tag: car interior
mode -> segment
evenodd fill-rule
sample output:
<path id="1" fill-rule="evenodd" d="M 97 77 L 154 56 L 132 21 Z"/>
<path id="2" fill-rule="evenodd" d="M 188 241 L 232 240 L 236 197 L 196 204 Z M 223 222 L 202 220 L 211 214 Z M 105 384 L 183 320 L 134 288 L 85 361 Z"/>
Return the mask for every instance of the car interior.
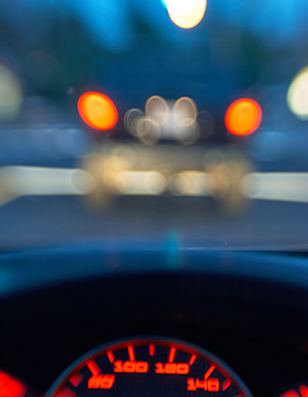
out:
<path id="1" fill-rule="evenodd" d="M 216 397 L 308 397 L 308 222 L 307 215 L 308 191 L 307 129 L 308 111 L 308 6 L 304 0 L 269 0 L 257 3 L 245 0 L 39 0 L 1 0 L 0 9 L 0 397 L 152 397 Z"/>

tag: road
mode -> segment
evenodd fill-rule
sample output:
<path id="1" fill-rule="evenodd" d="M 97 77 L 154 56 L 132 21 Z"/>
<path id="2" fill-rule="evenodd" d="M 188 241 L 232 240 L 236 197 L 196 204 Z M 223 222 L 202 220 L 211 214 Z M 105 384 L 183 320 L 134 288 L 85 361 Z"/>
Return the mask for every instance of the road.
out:
<path id="1" fill-rule="evenodd" d="M 179 244 L 189 244 L 193 247 L 206 246 L 210 249 L 259 249 L 304 250 L 308 249 L 308 204 L 267 201 L 248 201 L 241 212 L 233 215 L 227 214 L 204 198 L 168 198 L 158 197 L 137 199 L 133 197 L 119 200 L 118 203 L 103 210 L 96 211 L 89 207 L 83 197 L 56 196 L 52 197 L 31 197 L 18 198 L 0 208 L 0 249 L 7 250 L 37 246 L 52 245 L 92 239 L 108 239 L 111 243 L 120 239 L 154 239 L 165 241 L 174 240 Z M 308 172 L 308 164 L 306 155 L 293 158 L 288 154 L 287 158 L 259 160 L 255 168 L 263 172 Z M 53 161 L 40 165 L 56 167 L 74 167 L 79 165 L 77 161 Z"/>
<path id="2" fill-rule="evenodd" d="M 37 246 L 61 244 L 69 242 L 84 241 L 91 239 L 108 239 L 112 245 L 115 240 L 126 239 L 141 239 L 174 240 L 179 244 L 189 244 L 193 247 L 206 246 L 210 249 L 259 249 L 304 250 L 308 249 L 308 208 L 306 204 L 258 201 L 251 202 L 241 214 L 227 216 L 215 211 L 211 205 L 206 205 L 199 200 L 189 199 L 179 203 L 176 198 L 168 203 L 163 200 L 157 200 L 150 203 L 136 201 L 132 198 L 104 211 L 96 212 L 86 206 L 84 200 L 77 197 L 24 197 L 10 203 L 0 208 L 0 221 L 2 225 L 0 235 L 0 247 L 4 250 Z"/>

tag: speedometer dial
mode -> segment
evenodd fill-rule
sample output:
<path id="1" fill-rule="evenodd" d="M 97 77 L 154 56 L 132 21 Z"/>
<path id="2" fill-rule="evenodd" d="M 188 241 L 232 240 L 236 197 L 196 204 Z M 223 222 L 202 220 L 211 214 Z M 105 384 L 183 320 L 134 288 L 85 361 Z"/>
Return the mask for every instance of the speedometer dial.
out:
<path id="1" fill-rule="evenodd" d="M 3 397 L 31 397 L 35 396 L 32 393 L 25 384 L 18 379 L 14 377 L 6 372 L 0 370 L 0 396 Z"/>
<path id="2" fill-rule="evenodd" d="M 133 340 L 100 347 L 88 353 L 70 367 L 59 379 L 47 394 L 48 397 L 158 397 L 199 397 L 205 396 L 221 397 L 251 397 L 250 392 L 236 374 L 218 359 L 211 354 L 199 348 L 178 341 L 155 339 L 147 340 Z"/>
<path id="3" fill-rule="evenodd" d="M 285 392 L 280 396 L 283 397 L 308 397 L 308 383 L 298 385 L 295 387 Z"/>

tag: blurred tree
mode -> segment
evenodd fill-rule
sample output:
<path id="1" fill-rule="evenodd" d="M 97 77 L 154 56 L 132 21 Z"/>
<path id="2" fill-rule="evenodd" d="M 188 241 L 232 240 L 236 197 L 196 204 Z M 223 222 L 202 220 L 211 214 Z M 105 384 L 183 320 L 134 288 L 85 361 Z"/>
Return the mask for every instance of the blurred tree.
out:
<path id="1" fill-rule="evenodd" d="M 261 82 L 261 77 L 269 61 L 270 51 L 268 47 L 265 43 L 263 39 L 252 32 L 244 29 L 241 33 L 241 68 L 243 72 L 243 82 L 246 87 L 249 87 Z"/>
<path id="2" fill-rule="evenodd" d="M 78 90 L 82 89 L 89 84 L 89 77 L 93 60 L 109 52 L 102 46 L 97 43 L 80 20 L 69 16 L 54 19 L 48 34 L 39 48 L 29 54 L 27 64 L 28 75 L 32 82 L 37 92 L 42 95 L 56 97 L 63 96 L 71 87 Z"/>
<path id="3" fill-rule="evenodd" d="M 135 38 L 137 37 L 141 37 L 146 36 L 153 39 L 159 40 L 159 35 L 158 31 L 153 28 L 148 22 L 144 16 L 134 8 L 132 8 L 130 14 L 131 23 L 132 29 L 132 33 L 134 34 Z"/>
<path id="4" fill-rule="evenodd" d="M 269 60 L 270 54 L 270 49 L 262 36 L 253 31 L 248 29 L 244 29 L 238 21 L 225 21 L 216 15 L 208 24 L 206 28 L 206 34 L 211 41 L 212 53 L 211 61 L 217 64 L 217 67 L 233 68 L 239 77 L 239 82 L 244 90 L 260 82 L 265 67 Z"/>

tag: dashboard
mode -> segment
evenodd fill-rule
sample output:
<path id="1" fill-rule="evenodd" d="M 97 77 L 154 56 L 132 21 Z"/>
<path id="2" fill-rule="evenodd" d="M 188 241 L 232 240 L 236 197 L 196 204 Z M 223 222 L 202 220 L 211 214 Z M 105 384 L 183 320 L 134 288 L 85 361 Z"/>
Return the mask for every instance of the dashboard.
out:
<path id="1" fill-rule="evenodd" d="M 66 369 L 73 368 L 96 351 L 96 364 L 102 359 L 99 352 L 113 351 L 116 357 L 118 343 L 133 347 L 137 356 L 138 345 L 156 346 L 158 350 L 169 347 L 168 353 L 161 351 L 161 360 L 171 363 L 191 360 L 193 353 L 186 357 L 184 353 L 197 351 L 207 363 L 218 362 L 219 373 L 215 379 L 227 368 L 247 393 L 240 394 L 211 389 L 199 388 L 189 394 L 233 396 L 278 397 L 306 397 L 308 374 L 308 263 L 305 255 L 252 252 L 210 251 L 200 244 L 186 246 L 170 241 L 104 241 L 87 242 L 51 248 L 43 248 L 3 254 L 0 259 L 0 369 L 20 380 L 28 387 L 26 396 L 56 395 L 47 392 Z M 188 375 L 167 373 L 163 391 L 144 394 L 184 395 Z M 119 396 L 140 394 L 151 382 L 144 381 L 137 393 L 123 391 L 96 389 L 75 393 L 75 397 L 94 396 Z M 136 380 L 140 374 L 116 373 L 116 381 L 126 376 Z M 177 376 L 184 379 L 179 390 L 170 385 Z M 149 349 L 149 358 L 142 359 L 149 367 L 157 364 Z M 170 353 L 175 345 L 183 354 L 170 358 Z M 126 360 L 135 361 L 125 353 L 121 359 L 122 371 Z"/>

